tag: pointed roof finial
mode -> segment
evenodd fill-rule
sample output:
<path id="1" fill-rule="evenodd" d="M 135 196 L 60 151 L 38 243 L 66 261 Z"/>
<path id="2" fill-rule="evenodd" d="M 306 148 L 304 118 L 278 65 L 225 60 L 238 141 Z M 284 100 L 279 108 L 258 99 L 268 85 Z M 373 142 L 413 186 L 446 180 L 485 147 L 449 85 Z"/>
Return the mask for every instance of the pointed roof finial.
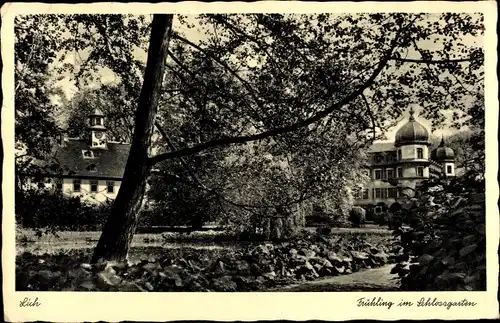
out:
<path id="1" fill-rule="evenodd" d="M 414 111 L 413 107 L 410 107 L 410 112 L 409 110 L 410 118 L 409 117 L 410 121 L 414 121 L 415 120 L 414 115 L 415 112 Z"/>
<path id="2" fill-rule="evenodd" d="M 444 134 L 442 134 L 442 138 L 441 142 L 439 146 L 442 147 L 446 146 L 445 145 L 444 138 Z"/>

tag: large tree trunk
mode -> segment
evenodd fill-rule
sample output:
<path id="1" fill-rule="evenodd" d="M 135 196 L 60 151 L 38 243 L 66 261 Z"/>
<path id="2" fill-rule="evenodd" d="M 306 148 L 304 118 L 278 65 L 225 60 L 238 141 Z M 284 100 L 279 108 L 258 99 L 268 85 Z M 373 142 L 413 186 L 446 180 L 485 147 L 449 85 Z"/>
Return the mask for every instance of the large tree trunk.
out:
<path id="1" fill-rule="evenodd" d="M 150 142 L 154 127 L 154 122 L 157 112 L 157 106 L 164 74 L 166 57 L 172 26 L 173 15 L 153 15 L 151 34 L 144 80 L 135 117 L 135 128 L 130 151 L 121 186 L 110 215 L 104 226 L 102 234 L 94 251 L 92 262 L 103 260 L 126 261 L 129 247 L 135 231 L 138 215 L 140 211 L 146 188 L 146 182 L 150 169 L 148 153 Z"/>

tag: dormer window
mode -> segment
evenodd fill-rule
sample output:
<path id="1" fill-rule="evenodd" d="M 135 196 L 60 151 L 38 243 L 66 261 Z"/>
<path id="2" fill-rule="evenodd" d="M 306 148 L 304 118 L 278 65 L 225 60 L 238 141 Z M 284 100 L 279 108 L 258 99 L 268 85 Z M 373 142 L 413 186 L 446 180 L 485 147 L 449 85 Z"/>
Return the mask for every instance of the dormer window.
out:
<path id="1" fill-rule="evenodd" d="M 86 159 L 90 159 L 94 158 L 94 156 L 93 151 L 89 150 L 82 150 L 83 158 Z"/>

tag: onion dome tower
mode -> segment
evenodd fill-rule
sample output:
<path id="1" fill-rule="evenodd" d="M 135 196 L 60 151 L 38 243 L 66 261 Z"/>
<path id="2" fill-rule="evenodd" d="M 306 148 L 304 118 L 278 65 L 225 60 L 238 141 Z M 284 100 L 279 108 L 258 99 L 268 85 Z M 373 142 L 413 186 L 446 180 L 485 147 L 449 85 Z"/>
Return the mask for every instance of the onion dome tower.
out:
<path id="1" fill-rule="evenodd" d="M 398 130 L 396 134 L 395 143 L 396 146 L 402 146 L 408 144 L 422 144 L 428 147 L 429 143 L 429 134 L 426 128 L 421 124 L 415 120 L 413 107 L 412 109 L 411 107 L 409 121 Z"/>
<path id="2" fill-rule="evenodd" d="M 429 133 L 427 129 L 415 119 L 413 107 L 411 108 L 408 122 L 401 127 L 396 133 L 395 140 L 395 146 L 397 150 L 397 170 L 396 175 L 400 186 L 413 189 L 413 194 L 417 185 L 422 181 L 429 178 Z"/>
<path id="3" fill-rule="evenodd" d="M 100 109 L 96 108 L 89 114 L 88 121 L 89 139 L 89 143 L 91 148 L 103 149 L 107 149 L 107 143 L 105 121 L 104 114 Z"/>
<path id="4" fill-rule="evenodd" d="M 441 164 L 443 173 L 445 177 L 455 177 L 455 154 L 453 149 L 445 145 L 444 137 L 443 136 L 440 145 L 431 152 L 431 159 Z"/>

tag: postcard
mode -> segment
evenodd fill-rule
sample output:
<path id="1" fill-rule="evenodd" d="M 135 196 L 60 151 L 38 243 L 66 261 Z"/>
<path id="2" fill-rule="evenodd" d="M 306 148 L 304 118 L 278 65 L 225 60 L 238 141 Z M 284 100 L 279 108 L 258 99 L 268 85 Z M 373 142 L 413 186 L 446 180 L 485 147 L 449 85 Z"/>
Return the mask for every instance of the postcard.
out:
<path id="1" fill-rule="evenodd" d="M 113 3 L 73 4 L 9 3 L 2 6 L 2 109 L 3 291 L 6 321 L 117 321 L 234 320 L 471 319 L 498 317 L 498 258 L 499 226 L 497 169 L 498 163 L 497 6 L 496 2 L 304 2 L 264 1 L 251 3 Z"/>

